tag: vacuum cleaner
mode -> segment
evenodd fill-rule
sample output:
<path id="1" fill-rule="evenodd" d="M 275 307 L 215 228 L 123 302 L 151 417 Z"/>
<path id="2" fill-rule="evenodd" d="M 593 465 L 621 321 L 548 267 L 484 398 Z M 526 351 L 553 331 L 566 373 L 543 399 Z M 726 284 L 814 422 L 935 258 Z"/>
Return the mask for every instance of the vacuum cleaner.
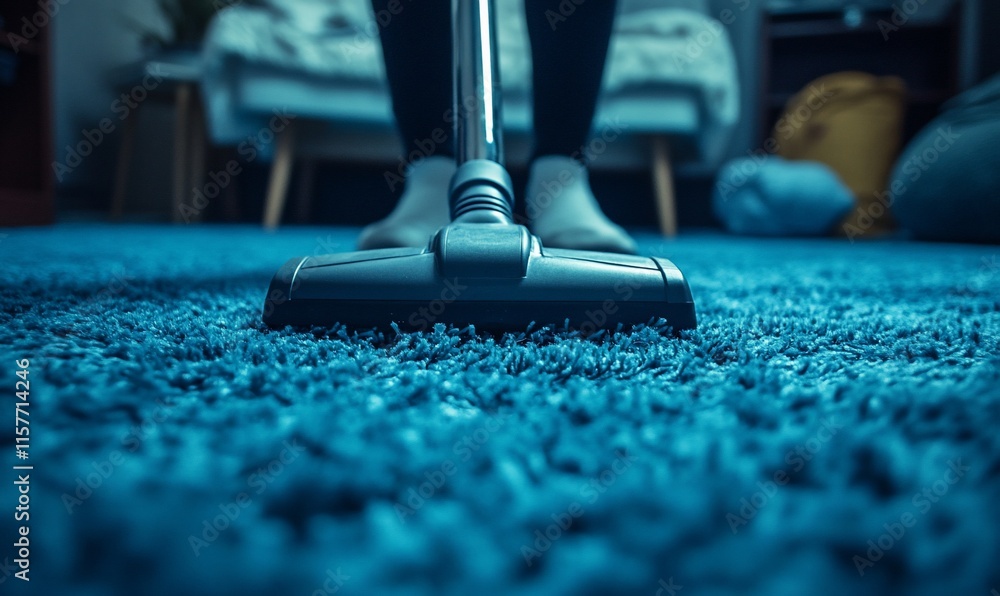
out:
<path id="1" fill-rule="evenodd" d="M 264 301 L 263 320 L 268 327 L 303 326 L 331 327 L 339 323 L 352 330 L 427 330 L 440 323 L 490 332 L 523 331 L 532 324 L 579 330 L 587 335 L 597 331 L 654 322 L 662 318 L 675 333 L 696 327 L 696 314 L 690 288 L 680 269 L 665 258 L 548 248 L 513 218 L 514 195 L 510 177 L 503 164 L 501 110 L 493 0 L 453 0 L 452 17 L 456 160 L 458 167 L 449 187 L 451 223 L 438 230 L 423 248 L 394 248 L 292 258 L 274 275 Z"/>

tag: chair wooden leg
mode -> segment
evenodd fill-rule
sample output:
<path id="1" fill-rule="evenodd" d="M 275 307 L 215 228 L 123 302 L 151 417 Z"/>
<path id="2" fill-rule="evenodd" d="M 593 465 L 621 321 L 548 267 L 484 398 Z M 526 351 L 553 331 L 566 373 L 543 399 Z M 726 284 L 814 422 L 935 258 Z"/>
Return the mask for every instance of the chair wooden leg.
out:
<path id="1" fill-rule="evenodd" d="M 112 203 L 111 218 L 116 221 L 121 219 L 124 211 L 124 205 L 126 197 L 133 150 L 138 110 L 135 110 L 126 120 L 117 161 L 115 189 Z"/>
<path id="2" fill-rule="evenodd" d="M 267 229 L 273 230 L 279 225 L 284 208 L 294 157 L 294 128 L 290 122 L 287 127 L 277 135 L 276 141 L 277 145 L 274 161 L 272 165 L 268 190 L 265 204 L 264 225 Z"/>
<path id="3" fill-rule="evenodd" d="M 178 223 L 182 221 L 182 208 L 185 198 L 190 191 L 188 187 L 188 154 L 189 145 L 188 136 L 191 112 L 192 94 L 192 85 L 188 83 L 180 83 L 175 92 L 175 126 L 173 168 L 173 200 L 171 218 L 173 222 Z"/>
<path id="4" fill-rule="evenodd" d="M 655 196 L 661 232 L 664 236 L 673 237 L 677 235 L 677 220 L 673 176 L 670 160 L 669 144 L 664 136 L 654 136 L 652 140 L 652 168 Z"/>
<path id="5" fill-rule="evenodd" d="M 316 159 L 302 159 L 299 164 L 300 168 L 298 174 L 298 179 L 295 215 L 297 223 L 307 223 L 311 209 L 312 197 L 314 189 L 316 165 Z"/>
<path id="6" fill-rule="evenodd" d="M 206 173 L 206 127 L 205 117 L 199 101 L 197 100 L 192 103 L 191 112 L 192 116 L 189 120 L 190 127 L 189 132 L 189 184 L 192 188 L 187 191 L 192 193 L 194 188 L 204 188 Z M 204 209 L 198 209 L 192 220 L 197 221 L 203 220 L 204 215 Z"/>
<path id="7" fill-rule="evenodd" d="M 236 222 L 242 220 L 242 215 L 239 200 L 239 176 L 234 176 L 229 185 L 222 193 L 224 216 L 227 222 Z"/>

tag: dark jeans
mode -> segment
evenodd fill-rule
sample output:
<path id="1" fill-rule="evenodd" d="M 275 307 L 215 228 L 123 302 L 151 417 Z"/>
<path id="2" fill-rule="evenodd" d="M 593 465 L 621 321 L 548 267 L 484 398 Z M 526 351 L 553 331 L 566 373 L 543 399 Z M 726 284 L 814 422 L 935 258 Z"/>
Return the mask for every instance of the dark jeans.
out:
<path id="1" fill-rule="evenodd" d="M 560 0 L 524 0 L 527 26 L 531 43 L 533 70 L 534 155 L 571 155 L 587 142 L 597 101 L 616 8 L 615 0 L 594 0 L 577 5 L 570 15 L 560 13 Z M 452 103 L 451 4 L 450 0 L 395 0 L 397 13 L 379 30 L 394 112 L 407 155 L 416 147 L 426 153 L 453 156 Z M 427 143 L 416 146 L 417 142 L 441 136 L 441 129 L 447 137 L 445 143 L 435 142 L 429 152 Z M 388 9 L 391 0 L 372 0 L 376 13 Z M 497 19 L 508 18 L 502 14 L 497 14 Z"/>

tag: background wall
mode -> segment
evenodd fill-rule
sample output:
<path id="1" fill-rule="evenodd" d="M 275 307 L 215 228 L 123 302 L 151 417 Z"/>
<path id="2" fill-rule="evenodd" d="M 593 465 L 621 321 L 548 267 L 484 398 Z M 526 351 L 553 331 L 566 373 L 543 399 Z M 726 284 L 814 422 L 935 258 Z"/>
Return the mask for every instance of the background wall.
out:
<path id="1" fill-rule="evenodd" d="M 110 204 L 119 145 L 123 126 L 113 109 L 114 103 L 121 93 L 116 80 L 122 76 L 121 68 L 138 60 L 142 55 L 140 32 L 143 27 L 161 31 L 165 29 L 155 0 L 85 0 L 71 0 L 61 5 L 59 12 L 53 20 L 53 49 L 55 161 L 66 164 L 67 146 L 74 146 L 84 139 L 84 131 L 95 129 L 103 118 L 111 118 L 117 127 L 79 165 L 56 180 L 61 209 L 104 209 Z M 169 143 L 163 143 L 162 136 L 170 131 L 169 110 L 151 109 L 143 113 L 136 139 L 133 179 L 144 180 L 153 192 L 165 190 L 169 168 L 156 167 L 159 160 L 169 164 Z M 163 201 L 153 202 L 166 206 L 170 196 L 165 193 Z M 163 184 L 154 183 L 162 177 Z"/>
<path id="2" fill-rule="evenodd" d="M 760 54 L 762 13 L 766 2 L 762 0 L 711 0 L 709 4 L 710 15 L 723 22 L 729 32 L 737 58 L 741 89 L 740 124 L 734 133 L 730 145 L 730 157 L 744 156 L 748 150 L 754 148 L 759 139 L 757 114 L 759 109 L 760 69 L 759 58 Z"/>
<path id="3" fill-rule="evenodd" d="M 1000 3 L 996 0 L 977 0 L 979 7 L 979 14 L 977 19 L 979 27 L 978 41 L 979 45 L 979 60 L 978 79 L 981 80 L 1000 72 L 1000 44 L 995 39 L 1000 30 Z"/>

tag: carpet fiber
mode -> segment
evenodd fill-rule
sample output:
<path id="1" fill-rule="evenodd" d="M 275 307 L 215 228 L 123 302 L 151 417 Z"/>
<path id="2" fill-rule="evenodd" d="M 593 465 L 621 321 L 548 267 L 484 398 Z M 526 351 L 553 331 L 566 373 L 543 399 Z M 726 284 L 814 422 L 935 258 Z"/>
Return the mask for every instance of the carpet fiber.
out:
<path id="1" fill-rule="evenodd" d="M 258 318 L 269 277 L 288 256 L 350 249 L 357 231 L 292 228 L 270 235 L 250 227 L 64 226 L 37 230 L 7 230 L 0 236 L 3 376 L 8 387 L 0 431 L 10 465 L 14 465 L 14 360 L 30 358 L 31 586 L 49 594 L 617 594 L 989 594 L 1000 585 L 1000 265 L 997 247 L 756 239 L 694 235 L 671 242 L 640 235 L 644 250 L 671 257 L 688 274 L 699 310 L 700 328 L 678 339 L 652 328 L 588 338 L 541 329 L 492 339 L 449 328 L 417 335 L 349 336 L 342 331 L 268 331 Z M 4 471 L 3 558 L 15 559 L 14 475 Z M 5 564 L 0 580 L 26 589 Z"/>

